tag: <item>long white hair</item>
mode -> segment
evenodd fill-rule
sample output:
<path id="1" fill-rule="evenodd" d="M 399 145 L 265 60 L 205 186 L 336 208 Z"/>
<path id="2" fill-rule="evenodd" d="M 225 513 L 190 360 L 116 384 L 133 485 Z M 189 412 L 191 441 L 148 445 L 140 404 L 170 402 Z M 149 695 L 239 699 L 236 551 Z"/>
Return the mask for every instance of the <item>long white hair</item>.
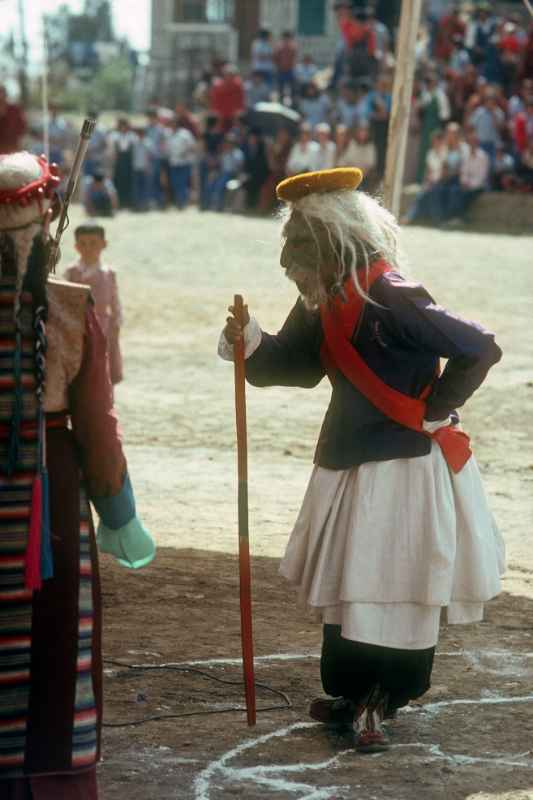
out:
<path id="1" fill-rule="evenodd" d="M 340 287 L 347 275 L 351 274 L 358 293 L 367 300 L 374 302 L 368 296 L 361 284 L 359 276 L 368 272 L 370 264 L 377 259 L 382 258 L 396 271 L 401 272 L 406 263 L 400 244 L 400 229 L 396 218 L 375 199 L 362 191 L 350 189 L 332 192 L 310 194 L 288 205 L 280 214 L 285 224 L 293 211 L 299 211 L 314 237 L 317 248 L 317 264 L 308 266 L 316 269 L 323 300 L 327 292 L 322 283 L 320 272 L 320 243 L 313 228 L 319 221 L 325 229 L 338 266 L 336 286 Z"/>

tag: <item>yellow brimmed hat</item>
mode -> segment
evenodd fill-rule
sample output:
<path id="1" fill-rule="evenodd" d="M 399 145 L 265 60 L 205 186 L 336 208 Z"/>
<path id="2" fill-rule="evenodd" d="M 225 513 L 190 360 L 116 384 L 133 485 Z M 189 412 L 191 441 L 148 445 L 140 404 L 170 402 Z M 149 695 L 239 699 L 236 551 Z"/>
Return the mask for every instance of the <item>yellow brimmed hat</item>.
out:
<path id="1" fill-rule="evenodd" d="M 310 194 L 331 192 L 348 189 L 356 189 L 364 178 L 361 170 L 357 168 L 336 168 L 334 169 L 304 173 L 285 179 L 277 185 L 276 192 L 278 199 L 288 202 L 295 202 Z"/>

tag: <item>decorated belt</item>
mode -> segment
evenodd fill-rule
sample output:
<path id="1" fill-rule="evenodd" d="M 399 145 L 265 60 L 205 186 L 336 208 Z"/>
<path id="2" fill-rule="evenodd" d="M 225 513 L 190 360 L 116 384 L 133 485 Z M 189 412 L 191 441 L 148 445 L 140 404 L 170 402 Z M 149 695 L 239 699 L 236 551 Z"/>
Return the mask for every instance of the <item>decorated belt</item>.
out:
<path id="1" fill-rule="evenodd" d="M 46 426 L 47 430 L 64 429 L 68 429 L 70 417 L 68 413 L 64 412 L 47 414 L 45 418 Z M 34 421 L 23 421 L 20 426 L 20 434 L 21 438 L 32 438 L 36 436 L 38 432 L 38 424 Z M 4 439 L 8 437 L 10 432 L 10 426 L 5 424 L 0 424 L 0 439 Z"/>

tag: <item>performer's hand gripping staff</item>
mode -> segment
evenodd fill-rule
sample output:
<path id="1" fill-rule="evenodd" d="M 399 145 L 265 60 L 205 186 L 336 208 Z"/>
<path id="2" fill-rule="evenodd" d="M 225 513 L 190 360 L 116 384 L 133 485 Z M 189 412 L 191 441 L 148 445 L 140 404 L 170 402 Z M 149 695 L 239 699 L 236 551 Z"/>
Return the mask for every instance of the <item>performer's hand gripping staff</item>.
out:
<path id="1" fill-rule="evenodd" d="M 251 594 L 251 578 L 249 540 L 248 509 L 247 447 L 246 401 L 245 388 L 245 365 L 243 331 L 249 320 L 248 310 L 239 294 L 234 297 L 234 306 L 230 309 L 235 317 L 228 318 L 226 334 L 228 340 L 234 346 L 235 399 L 238 454 L 238 511 L 241 632 L 246 705 L 248 725 L 253 726 L 256 722 L 256 705 L 254 669 Z"/>

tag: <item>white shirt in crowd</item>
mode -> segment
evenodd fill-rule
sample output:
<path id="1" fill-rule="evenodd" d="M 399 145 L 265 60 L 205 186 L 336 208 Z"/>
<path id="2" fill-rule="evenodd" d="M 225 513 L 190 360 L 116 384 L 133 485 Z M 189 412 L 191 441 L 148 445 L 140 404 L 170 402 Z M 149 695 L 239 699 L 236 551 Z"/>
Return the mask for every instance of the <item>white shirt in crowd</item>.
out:
<path id="1" fill-rule="evenodd" d="M 474 151 L 471 150 L 469 154 L 463 161 L 461 166 L 460 179 L 462 188 L 468 190 L 476 190 L 486 188 L 489 176 L 490 168 L 490 163 L 489 158 L 486 152 L 479 147 Z"/>
<path id="2" fill-rule="evenodd" d="M 327 169 L 332 169 L 335 164 L 336 147 L 334 141 L 327 141 L 322 145 L 318 144 L 318 150 L 316 160 L 317 166 L 314 168 L 320 170 Z"/>
<path id="3" fill-rule="evenodd" d="M 170 137 L 168 143 L 168 154 L 170 166 L 185 166 L 194 162 L 196 153 L 196 143 L 194 137 L 188 129 L 181 127 L 176 130 Z"/>
<path id="4" fill-rule="evenodd" d="M 155 150 L 151 142 L 146 137 L 144 138 L 139 137 L 133 146 L 133 168 L 135 171 L 146 172 L 150 169 Z"/>
<path id="5" fill-rule="evenodd" d="M 314 141 L 310 141 L 304 144 L 298 142 L 292 147 L 287 164 L 288 173 L 294 175 L 303 172 L 314 171 L 318 169 L 319 151 L 319 144 Z"/>

